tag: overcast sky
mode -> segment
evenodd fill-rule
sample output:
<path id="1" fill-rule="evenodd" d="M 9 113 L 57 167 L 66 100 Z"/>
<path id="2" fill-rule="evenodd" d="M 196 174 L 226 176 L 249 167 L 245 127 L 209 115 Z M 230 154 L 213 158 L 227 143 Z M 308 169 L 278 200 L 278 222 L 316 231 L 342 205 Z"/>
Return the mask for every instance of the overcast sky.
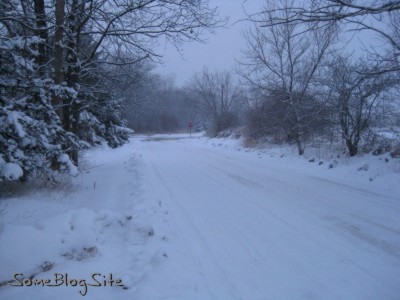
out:
<path id="1" fill-rule="evenodd" d="M 197 43 L 187 43 L 182 46 L 182 57 L 179 53 L 172 45 L 161 45 L 159 52 L 164 55 L 164 59 L 165 63 L 162 65 L 158 65 L 155 71 L 164 75 L 169 75 L 173 74 L 176 86 L 182 86 L 195 72 L 199 71 L 205 66 L 212 70 L 230 70 L 234 67 L 235 59 L 240 57 L 241 51 L 245 49 L 246 44 L 241 34 L 244 29 L 249 25 L 247 21 L 234 23 L 246 17 L 242 7 L 242 3 L 247 11 L 253 11 L 260 8 L 261 0 L 250 0 L 243 2 L 243 0 L 210 0 L 211 6 L 218 6 L 221 17 L 229 17 L 229 21 L 226 28 L 220 28 L 216 30 L 215 34 L 208 34 L 204 37 L 209 41 L 205 44 Z"/>
<path id="2" fill-rule="evenodd" d="M 265 1 L 261 0 L 210 0 L 210 5 L 219 8 L 221 18 L 229 17 L 229 21 L 225 28 L 220 28 L 215 31 L 215 34 L 206 33 L 204 37 L 208 42 L 204 44 L 196 42 L 182 44 L 182 53 L 180 54 L 175 47 L 169 44 L 162 44 L 157 52 L 163 55 L 164 64 L 157 65 L 155 72 L 168 76 L 172 75 L 177 86 L 183 86 L 190 78 L 194 73 L 202 70 L 204 66 L 211 70 L 233 70 L 235 63 L 235 59 L 239 59 L 242 55 L 242 51 L 246 49 L 246 43 L 242 33 L 250 24 L 246 21 L 237 22 L 246 18 L 243 8 L 249 13 L 253 13 L 259 11 Z M 342 34 L 341 44 L 336 46 L 338 50 L 350 53 L 362 54 L 361 48 L 365 46 L 367 48 L 370 43 L 380 44 L 381 42 L 376 40 L 369 32 L 357 33 L 357 37 L 354 38 L 354 31 L 346 34 Z"/>

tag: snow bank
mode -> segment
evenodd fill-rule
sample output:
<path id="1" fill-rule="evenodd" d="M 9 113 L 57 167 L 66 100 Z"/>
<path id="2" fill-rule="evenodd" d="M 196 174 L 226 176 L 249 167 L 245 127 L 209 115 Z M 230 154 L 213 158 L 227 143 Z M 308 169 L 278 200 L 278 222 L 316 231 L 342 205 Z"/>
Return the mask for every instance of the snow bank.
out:
<path id="1" fill-rule="evenodd" d="M 92 274 L 98 273 L 97 280 L 109 280 L 110 273 L 114 279 L 122 279 L 122 284 L 109 285 L 99 288 L 87 286 L 87 299 L 126 299 L 131 298 L 140 281 L 145 278 L 150 266 L 157 264 L 153 260 L 159 249 L 151 245 L 155 234 L 149 220 L 149 206 L 140 206 L 133 196 L 137 194 L 139 177 L 135 165 L 139 162 L 129 144 L 116 150 L 108 149 L 96 149 L 88 152 L 85 161 L 86 169 L 81 176 L 73 179 L 74 189 L 66 193 L 49 192 L 43 193 L 37 192 L 20 198 L 0 199 L 0 264 L 1 268 L 0 279 L 1 299 L 25 299 L 33 297 L 37 299 L 75 299 L 81 297 L 82 286 L 68 286 L 52 287 L 34 286 L 14 287 L 9 284 L 16 284 L 15 273 L 19 280 L 46 279 L 55 280 L 56 274 L 93 282 Z M 18 176 L 17 167 L 8 164 L 6 171 Z M 62 156 L 59 161 L 68 163 Z"/>
<path id="2" fill-rule="evenodd" d="M 305 174 L 319 177 L 340 182 L 344 184 L 352 183 L 361 185 L 364 189 L 366 183 L 372 192 L 374 189 L 385 190 L 390 194 L 398 191 L 400 172 L 400 157 L 392 158 L 389 152 L 381 155 L 365 154 L 360 154 L 354 157 L 349 157 L 346 155 L 341 155 L 332 151 L 318 149 L 311 147 L 306 148 L 304 156 L 299 156 L 295 145 L 282 145 L 267 143 L 255 145 L 254 147 L 245 147 L 245 138 L 238 138 L 228 137 L 222 138 L 205 139 L 197 142 L 200 145 L 222 151 L 245 153 L 250 156 L 254 156 L 261 160 L 266 160 L 280 165 L 284 168 L 289 168 L 294 170 L 300 170 Z"/>

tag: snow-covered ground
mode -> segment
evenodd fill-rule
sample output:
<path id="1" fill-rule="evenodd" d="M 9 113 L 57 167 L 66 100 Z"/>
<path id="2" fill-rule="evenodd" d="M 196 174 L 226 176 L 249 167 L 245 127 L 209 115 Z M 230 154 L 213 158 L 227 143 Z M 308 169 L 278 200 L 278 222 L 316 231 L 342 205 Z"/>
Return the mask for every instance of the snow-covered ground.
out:
<path id="1" fill-rule="evenodd" d="M 86 293 L 85 299 L 175 299 L 400 299 L 400 162 L 387 155 L 378 157 L 367 155 L 351 159 L 341 158 L 323 160 L 297 157 L 291 148 L 245 149 L 238 140 L 226 139 L 211 140 L 195 135 L 190 140 L 186 134 L 174 135 L 135 136 L 129 144 L 116 150 L 98 149 L 87 153 L 85 159 L 86 171 L 60 191 L 31 193 L 0 200 L 0 285 L 0 299 L 75 299 Z"/>

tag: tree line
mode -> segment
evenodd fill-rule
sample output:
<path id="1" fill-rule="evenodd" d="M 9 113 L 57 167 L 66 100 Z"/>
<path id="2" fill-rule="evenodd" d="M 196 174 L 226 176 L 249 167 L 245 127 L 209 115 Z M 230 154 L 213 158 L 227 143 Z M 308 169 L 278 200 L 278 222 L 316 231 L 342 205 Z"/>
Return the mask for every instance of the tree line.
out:
<path id="1" fill-rule="evenodd" d="M 203 31 L 212 31 L 225 23 L 205 0 L 1 0 L 0 8 L 0 179 L 7 180 L 21 172 L 23 180 L 41 173 L 51 177 L 54 172 L 76 172 L 80 151 L 96 145 L 106 144 L 112 147 L 118 147 L 127 141 L 132 129 L 140 133 L 162 132 L 169 133 L 187 129 L 188 121 L 194 121 L 194 130 L 206 130 L 209 136 L 220 136 L 229 133 L 232 128 L 242 126 L 246 138 L 257 139 L 272 138 L 277 141 L 295 143 L 301 156 L 308 144 L 320 141 L 343 141 L 349 156 L 357 155 L 362 145 L 373 144 L 381 138 L 375 131 L 381 129 L 395 136 L 400 123 L 399 111 L 400 39 L 400 1 L 366 1 L 324 0 L 302 1 L 287 0 L 265 1 L 259 11 L 247 16 L 251 25 L 243 34 L 248 45 L 233 71 L 205 69 L 192 76 L 184 87 L 176 88 L 172 79 L 155 74 L 154 67 L 160 57 L 153 50 L 159 39 L 165 39 L 177 45 L 189 41 L 201 41 Z M 365 42 L 355 54 L 342 50 L 343 40 L 350 34 L 355 38 L 366 31 L 379 41 L 374 47 Z"/>
<path id="2" fill-rule="evenodd" d="M 304 153 L 305 144 L 314 136 L 323 136 L 324 132 L 331 134 L 337 132 L 345 142 L 350 156 L 357 155 L 363 135 L 371 130 L 373 126 L 392 125 L 399 125 L 398 100 L 400 67 L 399 63 L 400 47 L 400 1 L 356 1 L 328 0 L 308 1 L 280 0 L 278 1 L 267 1 L 260 12 L 248 17 L 255 25 L 245 33 L 248 46 L 245 56 L 241 63 L 239 72 L 260 100 L 252 109 L 252 116 L 249 120 L 253 135 L 280 132 L 296 143 L 300 156 Z M 340 49 L 340 40 L 349 32 L 357 37 L 357 33 L 366 32 L 372 35 L 371 40 L 366 40 L 362 55 L 349 54 Z M 379 46 L 369 45 L 372 39 L 379 39 Z"/>

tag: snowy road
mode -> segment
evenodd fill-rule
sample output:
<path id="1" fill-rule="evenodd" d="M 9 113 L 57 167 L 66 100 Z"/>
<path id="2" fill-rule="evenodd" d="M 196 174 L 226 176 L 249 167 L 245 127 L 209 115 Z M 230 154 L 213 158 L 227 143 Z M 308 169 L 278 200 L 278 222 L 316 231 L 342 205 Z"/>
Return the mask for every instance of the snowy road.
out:
<path id="1" fill-rule="evenodd" d="M 388 195 L 381 191 L 372 191 L 360 184 L 347 183 L 304 171 L 295 166 L 282 164 L 279 160 L 261 159 L 255 155 L 205 146 L 195 139 L 173 139 L 143 138 L 135 140 L 135 146 L 142 156 L 143 163 L 142 180 L 144 186 L 143 197 L 159 203 L 153 217 L 156 238 L 161 240 L 164 259 L 154 272 L 150 272 L 137 290 L 135 299 L 400 299 L 400 202 L 397 197 Z"/>
<path id="2" fill-rule="evenodd" d="M 334 300 L 400 300 L 400 161 L 383 156 L 364 156 L 341 161 L 332 169 L 328 168 L 329 159 L 321 164 L 291 155 L 290 149 L 273 148 L 254 150 L 244 149 L 235 139 L 211 140 L 199 137 L 188 139 L 183 135 L 137 136 L 128 144 L 118 149 L 98 148 L 87 152 L 83 161 L 87 163 L 80 176 L 52 191 L 47 190 L 17 194 L 0 201 L 0 300 L 34 299 L 53 299 L 188 300 L 229 299 L 258 300 L 307 300 L 311 299 Z M 90 285 L 92 273 L 122 279 L 123 288 L 105 284 L 101 287 Z M 68 274 L 68 278 L 79 279 L 82 285 L 60 283 L 57 288 L 41 285 L 40 280 L 55 280 L 56 274 Z M 40 284 L 33 286 L 7 285 L 14 274 L 24 274 L 25 278 L 32 276 Z M 80 292 L 87 292 L 83 299 Z"/>

